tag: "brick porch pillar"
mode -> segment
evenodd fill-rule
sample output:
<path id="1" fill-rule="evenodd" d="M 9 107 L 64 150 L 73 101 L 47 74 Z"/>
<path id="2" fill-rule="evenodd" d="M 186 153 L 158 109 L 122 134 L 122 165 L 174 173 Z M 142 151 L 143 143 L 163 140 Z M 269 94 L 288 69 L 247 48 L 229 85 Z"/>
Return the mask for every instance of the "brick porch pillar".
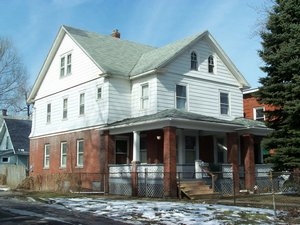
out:
<path id="1" fill-rule="evenodd" d="M 103 187 L 106 193 L 107 192 L 108 192 L 109 185 L 108 180 L 109 177 L 108 164 L 112 164 L 115 163 L 115 159 L 114 142 L 113 138 L 109 133 L 109 131 L 104 131 L 102 135 L 101 133 L 101 137 L 100 160 L 100 171 L 102 178 Z"/>
<path id="2" fill-rule="evenodd" d="M 164 156 L 164 197 L 176 197 L 177 195 L 177 190 L 176 169 L 176 128 L 174 127 L 166 127 L 163 129 L 164 133 L 164 150 L 163 148 Z"/>
<path id="3" fill-rule="evenodd" d="M 236 133 L 227 133 L 227 140 L 228 158 L 228 162 L 232 164 L 233 182 L 234 193 L 239 193 L 240 188 L 239 185 L 239 161 L 238 142 L 238 134 Z"/>
<path id="4" fill-rule="evenodd" d="M 255 184 L 255 168 L 254 149 L 254 140 L 253 135 L 249 134 L 247 135 L 243 135 L 242 137 L 244 145 L 243 145 L 245 149 L 244 148 L 245 156 L 244 160 L 245 174 L 245 188 L 248 190 L 253 190 L 253 188 Z"/>

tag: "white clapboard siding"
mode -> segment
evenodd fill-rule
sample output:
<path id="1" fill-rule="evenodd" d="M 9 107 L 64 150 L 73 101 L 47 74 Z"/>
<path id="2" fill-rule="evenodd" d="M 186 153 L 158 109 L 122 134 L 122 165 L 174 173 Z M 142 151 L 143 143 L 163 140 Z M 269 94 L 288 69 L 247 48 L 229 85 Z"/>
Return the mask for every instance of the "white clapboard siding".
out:
<path id="1" fill-rule="evenodd" d="M 32 137 L 37 136 L 62 132 L 79 129 L 84 129 L 87 127 L 100 126 L 107 123 L 108 117 L 108 96 L 107 92 L 108 88 L 108 83 L 104 82 L 104 78 L 99 78 L 83 84 L 49 96 L 36 101 L 34 106 L 33 123 L 31 135 Z M 85 111 L 84 115 L 79 115 L 79 98 L 81 93 L 85 93 Z M 63 119 L 63 99 L 68 97 L 68 115 L 67 119 Z M 47 124 L 47 104 L 51 103 L 51 122 Z M 97 88 L 101 86 L 102 88 L 102 98 L 97 100 Z"/>
<path id="2" fill-rule="evenodd" d="M 239 87 L 239 84 L 235 78 L 218 56 L 208 45 L 202 41 L 189 49 L 172 62 L 166 67 L 168 73 L 159 76 L 159 81 L 157 93 L 158 95 L 158 109 L 159 111 L 170 108 L 175 108 L 175 102 L 176 84 L 186 85 L 187 89 L 188 111 L 218 118 L 231 120 L 236 117 L 241 117 L 243 114 L 243 108 L 242 93 Z M 224 91 L 229 93 L 230 113 L 228 116 L 220 115 L 220 99 L 219 101 L 220 91 Z M 198 59 L 199 71 L 190 71 L 190 55 L 193 50 L 197 53 Z M 208 65 L 207 59 L 209 55 L 213 55 L 215 60 L 215 74 L 208 73 Z"/>
<path id="3" fill-rule="evenodd" d="M 130 95 L 131 97 L 130 84 L 130 83 L 128 79 L 117 77 L 110 77 L 109 80 L 109 89 L 108 93 L 109 97 L 109 101 L 108 116 L 109 114 L 108 122 L 111 123 L 113 122 L 122 120 L 126 118 L 130 117 L 130 113 L 131 107 L 130 109 L 131 102 Z"/>
<path id="4" fill-rule="evenodd" d="M 74 42 L 68 35 L 65 35 L 60 46 L 55 54 L 51 64 L 43 81 L 37 93 L 36 99 L 38 99 L 52 94 L 72 87 L 88 81 L 94 79 L 98 78 L 102 72 L 91 60 Z M 72 55 L 72 70 L 71 74 L 62 78 L 60 76 L 60 65 L 62 56 L 69 53 L 73 54 Z"/>
<path id="5" fill-rule="evenodd" d="M 131 96 L 131 117 L 135 117 L 147 115 L 156 113 L 157 111 L 157 79 L 155 74 L 145 77 L 139 78 L 132 81 Z M 141 103 L 142 89 L 142 85 L 145 85 L 143 84 L 148 84 L 149 91 L 148 94 L 149 97 L 148 102 L 149 103 L 147 107 L 143 109 L 142 108 Z"/>

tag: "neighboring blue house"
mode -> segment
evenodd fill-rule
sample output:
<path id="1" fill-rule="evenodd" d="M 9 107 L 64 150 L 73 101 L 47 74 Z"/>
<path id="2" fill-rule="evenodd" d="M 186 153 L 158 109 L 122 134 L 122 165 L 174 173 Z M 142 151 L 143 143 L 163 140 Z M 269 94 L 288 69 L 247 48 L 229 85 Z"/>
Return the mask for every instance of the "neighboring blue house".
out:
<path id="1" fill-rule="evenodd" d="M 0 130 L 0 165 L 6 164 L 23 165 L 28 169 L 29 167 L 29 135 L 31 131 L 31 120 L 18 119 L 12 118 L 2 117 L 2 124 Z"/>

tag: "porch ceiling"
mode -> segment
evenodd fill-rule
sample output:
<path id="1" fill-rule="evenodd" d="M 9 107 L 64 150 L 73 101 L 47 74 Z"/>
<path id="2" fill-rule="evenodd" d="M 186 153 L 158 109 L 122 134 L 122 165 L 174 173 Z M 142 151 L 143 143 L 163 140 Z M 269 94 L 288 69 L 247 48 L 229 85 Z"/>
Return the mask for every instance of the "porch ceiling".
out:
<path id="1" fill-rule="evenodd" d="M 167 126 L 172 126 L 183 129 L 200 130 L 205 131 L 228 132 L 239 132 L 239 130 L 243 130 L 248 129 L 248 131 L 254 132 L 258 129 L 261 135 L 270 130 L 260 123 L 259 126 L 254 123 L 250 125 L 249 121 L 246 125 L 244 120 L 235 120 L 231 121 L 223 120 L 216 118 L 179 110 L 175 109 L 169 109 L 154 114 L 142 116 L 141 117 L 129 118 L 109 124 L 102 130 L 109 130 L 112 135 L 116 134 L 127 133 L 134 131 L 144 131 L 148 130 L 161 129 Z M 249 129 L 251 126 L 251 130 Z"/>

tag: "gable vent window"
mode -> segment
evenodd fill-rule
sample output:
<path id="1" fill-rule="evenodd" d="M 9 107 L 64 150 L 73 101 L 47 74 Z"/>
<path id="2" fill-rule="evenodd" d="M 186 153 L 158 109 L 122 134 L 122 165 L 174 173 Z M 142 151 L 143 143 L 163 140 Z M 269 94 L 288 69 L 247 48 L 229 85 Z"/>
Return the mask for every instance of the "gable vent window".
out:
<path id="1" fill-rule="evenodd" d="M 60 62 L 60 77 L 63 77 L 71 74 L 72 70 L 71 63 L 72 65 L 72 54 L 69 54 L 62 56 Z"/>
<path id="2" fill-rule="evenodd" d="M 192 52 L 191 55 L 191 70 L 198 70 L 198 69 L 197 54 L 194 52 Z"/>
<path id="3" fill-rule="evenodd" d="M 210 73 L 214 73 L 214 59 L 212 55 L 208 57 L 208 72 Z"/>

